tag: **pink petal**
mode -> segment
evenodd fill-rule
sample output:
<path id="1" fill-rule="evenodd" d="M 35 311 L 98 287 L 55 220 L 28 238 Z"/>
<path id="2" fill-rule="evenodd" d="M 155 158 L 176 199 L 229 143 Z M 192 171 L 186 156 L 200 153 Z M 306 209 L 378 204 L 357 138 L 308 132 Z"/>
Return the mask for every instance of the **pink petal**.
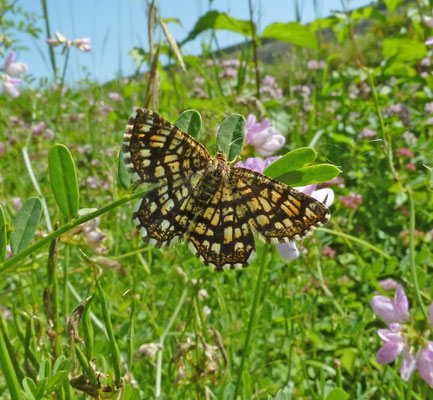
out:
<path id="1" fill-rule="evenodd" d="M 386 329 L 379 329 L 377 333 L 378 333 L 378 335 L 382 340 L 386 342 L 403 343 L 403 337 L 398 333 L 396 333 Z"/>
<path id="2" fill-rule="evenodd" d="M 55 39 L 48 38 L 47 37 L 46 42 L 49 46 L 54 47 L 58 45 L 59 43 L 59 41 Z"/>
<path id="3" fill-rule="evenodd" d="M 14 63 L 10 63 L 5 69 L 5 70 L 9 75 L 14 76 L 18 76 L 23 74 L 27 72 L 28 68 L 27 64 L 26 64 L 22 62 L 12 62 Z"/>
<path id="4" fill-rule="evenodd" d="M 283 156 L 269 156 L 271 157 L 267 157 L 264 161 L 264 164 L 265 168 L 271 164 L 275 161 L 281 158 Z"/>
<path id="5" fill-rule="evenodd" d="M 426 25 L 431 28 L 433 28 L 433 18 L 431 17 L 426 16 L 422 18 L 424 19 L 423 20 Z"/>
<path id="6" fill-rule="evenodd" d="M 275 134 L 267 138 L 263 144 L 259 145 L 254 145 L 257 147 L 256 150 L 260 155 L 265 156 L 263 157 L 269 156 L 274 153 L 280 149 L 284 146 L 286 141 L 284 137 L 283 136 L 278 134 Z"/>
<path id="7" fill-rule="evenodd" d="M 7 77 L 7 81 L 10 83 L 14 84 L 15 85 L 19 84 L 23 81 L 21 79 L 17 78 L 15 78 Z"/>
<path id="8" fill-rule="evenodd" d="M 256 123 L 257 119 L 255 115 L 253 114 L 249 114 L 246 120 L 246 131 L 248 132 Z"/>
<path id="9" fill-rule="evenodd" d="M 404 348 L 403 356 L 401 365 L 400 366 L 400 375 L 403 380 L 407 382 L 410 378 L 414 370 L 416 369 L 417 363 L 416 359 L 413 354 L 413 350 L 406 345 Z"/>
<path id="10" fill-rule="evenodd" d="M 13 82 L 9 81 L 7 82 L 3 82 L 3 86 L 6 91 L 12 96 L 10 97 L 16 98 L 18 97 L 20 93 L 18 88 L 17 88 Z"/>
<path id="11" fill-rule="evenodd" d="M 396 307 L 394 301 L 384 296 L 375 296 L 371 299 L 370 304 L 376 314 L 384 321 L 389 324 L 397 322 L 405 322 L 401 318 L 401 313 Z"/>
<path id="12" fill-rule="evenodd" d="M 425 45 L 433 45 L 433 37 L 428 38 L 425 42 Z"/>
<path id="13" fill-rule="evenodd" d="M 389 290 L 394 289 L 398 286 L 398 282 L 391 278 L 389 278 L 379 281 L 379 285 L 385 290 Z"/>
<path id="14" fill-rule="evenodd" d="M 388 328 L 393 332 L 398 332 L 400 331 L 402 326 L 398 323 L 392 323 L 388 325 Z"/>
<path id="15" fill-rule="evenodd" d="M 297 247 L 294 242 L 289 242 L 291 243 L 283 243 L 277 244 L 275 245 L 278 252 L 280 256 L 284 259 L 288 260 L 292 260 L 297 259 L 300 255 L 300 253 Z"/>
<path id="16" fill-rule="evenodd" d="M 260 173 L 262 173 L 265 167 L 264 166 L 264 162 L 261 158 L 257 157 L 249 157 L 251 158 L 247 158 L 244 163 L 244 167 Z"/>
<path id="17" fill-rule="evenodd" d="M 261 130 L 267 129 L 271 127 L 271 123 L 269 118 L 265 118 L 259 123 L 258 124 L 258 129 Z"/>
<path id="18" fill-rule="evenodd" d="M 391 362 L 394 361 L 401 352 L 403 348 L 403 344 L 402 343 L 390 342 L 386 342 L 378 351 L 376 357 L 377 362 L 381 364 L 386 364 Z"/>
<path id="19" fill-rule="evenodd" d="M 274 135 L 274 132 L 272 128 L 261 130 L 259 131 L 251 134 L 251 138 L 250 142 L 253 146 L 257 147 L 262 145 Z"/>
<path id="20" fill-rule="evenodd" d="M 409 308 L 409 305 L 408 300 L 402 286 L 398 284 L 394 297 L 394 301 L 397 308 L 400 313 L 402 321 L 408 320 L 409 316 L 408 312 Z"/>
<path id="21" fill-rule="evenodd" d="M 15 58 L 15 52 L 13 51 L 11 51 L 8 55 L 5 61 L 4 67 L 5 71 L 12 62 L 13 64 L 13 62 Z"/>
<path id="22" fill-rule="evenodd" d="M 246 143 L 251 143 L 255 146 L 259 145 L 260 144 L 264 142 L 264 140 L 260 139 L 260 143 L 259 142 L 253 143 L 254 140 L 259 140 L 255 138 L 260 135 L 263 136 L 270 137 L 275 134 L 277 133 L 275 129 L 270 126 L 270 120 L 266 117 L 262 122 L 254 124 L 247 133 Z"/>
<path id="23" fill-rule="evenodd" d="M 417 364 L 419 372 L 424 381 L 431 387 L 433 388 L 433 343 L 429 341 L 429 345 L 424 349 L 418 352 L 417 359 Z"/>
<path id="24" fill-rule="evenodd" d="M 317 186 L 317 184 L 313 184 L 309 185 L 301 187 L 295 187 L 295 189 L 304 193 L 310 196 L 312 195 Z"/>

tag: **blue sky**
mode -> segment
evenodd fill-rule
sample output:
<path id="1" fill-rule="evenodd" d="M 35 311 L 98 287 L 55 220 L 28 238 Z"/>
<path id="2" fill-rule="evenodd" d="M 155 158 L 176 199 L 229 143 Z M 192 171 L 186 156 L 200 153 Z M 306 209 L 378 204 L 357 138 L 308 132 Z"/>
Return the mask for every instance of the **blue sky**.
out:
<path id="1" fill-rule="evenodd" d="M 47 0 L 52 36 L 56 30 L 62 32 L 68 39 L 90 37 L 93 50 L 88 53 L 82 53 L 74 48 L 70 56 L 66 79 L 69 84 L 86 76 L 95 81 L 104 82 L 113 78 L 120 71 L 123 77 L 134 73 L 133 58 L 127 54 L 134 47 L 142 47 L 147 50 L 147 31 L 146 0 Z M 209 10 L 209 0 L 159 0 L 161 18 L 177 18 L 183 26 L 171 23 L 168 26 L 176 40 L 181 41 L 193 27 L 199 17 Z M 48 59 L 48 52 L 44 42 L 45 38 L 44 22 L 41 18 L 38 24 L 44 32 L 39 39 L 35 40 L 24 34 L 17 35 L 21 45 L 29 49 L 19 51 L 17 60 L 26 62 L 29 66 L 29 71 L 38 78 L 51 76 L 51 68 Z M 287 22 L 295 20 L 295 0 L 252 0 L 259 34 L 266 25 L 275 22 Z M 313 0 L 297 0 L 302 6 L 302 22 L 308 22 L 318 17 L 327 17 L 332 10 L 342 10 L 342 2 L 349 9 L 371 4 L 372 0 L 317 0 L 318 8 L 317 15 L 313 5 Z M 248 1 L 212 0 L 212 9 L 225 12 L 239 19 L 249 19 Z M 244 38 L 237 34 L 226 31 L 218 33 L 219 45 L 223 47 L 241 42 Z M 184 54 L 201 54 L 201 43 L 206 37 L 202 35 L 192 42 L 188 43 L 182 50 Z M 41 5 L 40 1 L 19 0 L 18 4 L 24 9 L 42 15 Z M 56 49 L 58 66 L 63 66 L 63 57 Z M 157 33 L 157 41 L 161 33 Z"/>

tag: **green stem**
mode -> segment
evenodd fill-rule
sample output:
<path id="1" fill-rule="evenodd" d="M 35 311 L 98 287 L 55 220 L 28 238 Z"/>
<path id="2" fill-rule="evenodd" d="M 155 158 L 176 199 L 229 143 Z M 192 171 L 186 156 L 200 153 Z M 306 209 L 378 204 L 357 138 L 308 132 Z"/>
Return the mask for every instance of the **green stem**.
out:
<path id="1" fill-rule="evenodd" d="M 376 252 L 384 257 L 384 258 L 389 259 L 392 257 L 378 248 L 371 244 L 363 240 L 351 235 L 326 228 L 321 227 L 323 228 L 318 228 L 315 230 L 341 237 L 352 241 L 362 245 L 363 246 L 367 247 Z"/>
<path id="2" fill-rule="evenodd" d="M 414 232 L 415 230 L 415 211 L 413 199 L 412 194 L 410 190 L 406 190 L 409 199 L 410 215 L 409 243 L 409 252 L 410 268 L 413 282 L 415 289 L 416 298 L 419 305 L 425 318 L 428 319 L 428 314 L 426 309 L 421 298 L 421 294 L 419 288 L 418 278 L 416 273 L 415 256 Z"/>
<path id="3" fill-rule="evenodd" d="M 326 285 L 323 275 L 320 263 L 320 259 L 318 256 L 317 264 L 318 282 L 321 288 L 326 295 L 331 300 L 335 307 L 342 317 L 346 317 L 346 314 L 338 302 L 335 298 L 333 294 L 328 288 Z"/>
<path id="4" fill-rule="evenodd" d="M 66 320 L 69 316 L 69 304 L 68 281 L 68 274 L 70 263 L 70 245 L 66 243 L 65 250 L 65 259 L 63 265 L 63 279 L 62 283 L 63 297 L 63 315 L 65 319 Z"/>
<path id="5" fill-rule="evenodd" d="M 364 67 L 363 70 L 367 73 L 368 79 L 371 89 L 376 109 L 380 124 L 380 128 L 383 144 L 383 148 L 388 160 L 389 167 L 391 171 L 394 178 L 398 180 L 397 178 L 398 176 L 394 168 L 392 150 L 391 139 L 390 135 L 386 131 L 385 124 L 379 103 L 377 94 L 373 79 L 371 74 L 368 68 Z"/>
<path id="6" fill-rule="evenodd" d="M 62 74 L 60 84 L 59 89 L 58 87 L 59 92 L 57 108 L 56 115 L 58 116 L 61 109 L 62 90 L 63 88 L 68 63 L 70 51 L 70 48 L 67 48 L 66 51 L 65 59 Z"/>
<path id="7" fill-rule="evenodd" d="M 259 271 L 251 309 L 249 321 L 246 335 L 245 340 L 242 351 L 242 356 L 237 379 L 233 400 L 237 400 L 240 388 L 245 361 L 248 352 L 248 348 L 252 333 L 256 314 L 258 306 L 265 268 L 266 252 L 266 246 L 262 250 L 262 258 L 261 256 Z"/>
<path id="8" fill-rule="evenodd" d="M 260 79 L 259 75 L 258 58 L 257 51 L 256 32 L 255 25 L 253 19 L 253 10 L 252 1 L 248 0 L 250 17 L 251 31 L 252 42 L 253 50 L 253 57 L 255 70 L 256 86 L 256 95 L 259 100 L 260 100 Z"/>
<path id="9" fill-rule="evenodd" d="M 0 269 L 0 273 L 4 272 L 12 266 L 33 252 L 48 244 L 57 237 L 79 225 L 106 213 L 111 210 L 134 199 L 144 196 L 147 193 L 148 189 L 124 197 L 94 212 L 85 215 L 64 225 L 26 249 L 4 262 Z"/>
<path id="10" fill-rule="evenodd" d="M 0 368 L 3 372 L 7 386 L 9 390 L 10 395 L 13 400 L 21 400 L 21 392 L 17 377 L 14 370 L 13 365 L 8 353 L 7 349 L 6 344 L 3 337 L 2 332 L 0 332 Z"/>
<path id="11" fill-rule="evenodd" d="M 41 2 L 45 24 L 46 32 L 46 36 L 47 38 L 51 38 L 50 26 L 49 21 L 47 5 L 46 0 L 41 0 Z M 53 71 L 54 80 L 56 80 L 57 75 L 57 71 L 55 57 L 54 50 L 52 46 L 48 45 L 50 60 Z"/>
<path id="12" fill-rule="evenodd" d="M 178 304 L 167 325 L 166 328 L 161 336 L 159 344 L 160 343 L 163 347 L 165 338 L 169 332 L 179 313 L 184 303 L 189 287 L 189 282 L 185 287 L 178 302 Z M 162 349 L 158 352 L 157 365 L 156 377 L 155 392 L 155 397 L 158 398 L 161 394 L 161 387 L 162 365 Z"/>

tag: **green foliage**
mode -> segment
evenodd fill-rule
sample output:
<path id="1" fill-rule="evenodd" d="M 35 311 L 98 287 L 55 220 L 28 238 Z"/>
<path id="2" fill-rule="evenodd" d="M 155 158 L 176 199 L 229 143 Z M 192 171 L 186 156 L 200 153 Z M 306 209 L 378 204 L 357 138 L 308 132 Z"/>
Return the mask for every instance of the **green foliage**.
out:
<path id="1" fill-rule="evenodd" d="M 141 48 L 135 47 L 130 50 L 128 54 L 132 56 L 135 66 L 137 72 L 143 64 L 144 63 L 148 60 L 149 56 L 150 55 Z"/>
<path id="2" fill-rule="evenodd" d="M 294 171 L 285 172 L 280 175 L 273 176 L 269 176 L 277 180 L 290 186 L 306 186 L 311 184 L 327 182 L 339 175 L 341 172 L 336 166 L 329 164 L 321 164 L 300 168 Z"/>
<path id="3" fill-rule="evenodd" d="M 327 395 L 326 400 L 345 400 L 349 398 L 349 396 L 345 391 L 340 388 L 335 388 Z"/>
<path id="4" fill-rule="evenodd" d="M 10 243 L 11 249 L 14 254 L 18 254 L 28 247 L 33 237 L 40 220 L 42 212 L 42 203 L 38 198 L 32 197 L 25 202 L 12 223 L 14 229 L 11 236 Z"/>
<path id="5" fill-rule="evenodd" d="M 191 136 L 197 140 L 199 139 L 202 122 L 200 113 L 195 110 L 186 110 L 178 117 L 174 124 L 177 127 Z"/>
<path id="6" fill-rule="evenodd" d="M 2 329 L 0 333 L 0 367 L 5 377 L 6 383 L 8 387 L 9 393 L 12 400 L 18 400 L 22 399 L 18 382 L 11 360 L 6 345 L 3 335 L 3 327 L 1 326 L 4 322 L 2 320 L 0 326 Z"/>
<path id="7" fill-rule="evenodd" d="M 121 371 L 120 354 L 118 345 L 114 335 L 113 329 L 109 312 L 105 295 L 98 280 L 96 284 L 97 289 L 102 313 L 104 319 L 105 327 L 107 330 L 107 332 L 110 348 L 111 357 L 115 374 L 114 380 L 118 389 L 121 385 L 121 378 L 122 376 Z"/>
<path id="8" fill-rule="evenodd" d="M 315 160 L 317 156 L 317 152 L 313 148 L 309 147 L 299 148 L 287 153 L 279 159 L 275 161 L 266 168 L 263 173 L 271 177 L 276 177 L 280 176 L 289 171 L 292 171 L 303 167 L 311 163 Z"/>
<path id="9" fill-rule="evenodd" d="M 262 38 L 270 38 L 275 39 L 289 43 L 294 44 L 298 46 L 313 49 L 318 49 L 318 42 L 314 32 L 309 27 L 297 22 L 283 23 L 278 22 L 269 25 L 265 28 L 262 34 Z"/>
<path id="10" fill-rule="evenodd" d="M 408 62 L 416 62 L 423 58 L 427 55 L 427 49 L 425 45 L 416 40 L 401 38 L 388 38 L 384 40 L 383 49 L 383 54 L 385 58 L 389 59 L 393 59 L 393 61 Z"/>
<path id="11" fill-rule="evenodd" d="M 128 189 L 132 182 L 132 178 L 125 164 L 124 159 L 123 152 L 124 151 L 120 150 L 118 156 L 118 165 L 117 172 L 118 180 L 120 184 L 124 189 Z"/>
<path id="12" fill-rule="evenodd" d="M 237 19 L 231 16 L 226 13 L 215 11 L 210 11 L 198 19 L 194 27 L 188 35 L 183 41 L 182 44 L 184 44 L 196 38 L 200 34 L 205 31 L 209 29 L 216 30 L 226 30 L 237 33 L 247 37 L 251 37 L 251 25 L 250 21 L 242 20 Z"/>
<path id="13" fill-rule="evenodd" d="M 385 3 L 388 9 L 393 14 L 398 7 L 398 6 L 402 4 L 404 0 L 384 0 Z"/>
<path id="14" fill-rule="evenodd" d="M 245 119 L 242 115 L 236 114 L 232 114 L 223 121 L 218 131 L 216 143 L 217 145 L 218 151 L 223 151 L 227 156 L 228 162 L 233 160 L 242 153 L 242 150 L 245 139 L 245 127 L 246 123 Z"/>
<path id="15" fill-rule="evenodd" d="M 389 366 L 378 365 L 375 354 L 383 343 L 376 331 L 387 327 L 373 312 L 368 302 L 377 293 L 393 298 L 394 290 L 385 290 L 388 277 L 404 286 L 410 302 L 411 324 L 403 332 L 424 336 L 412 344 L 433 341 L 427 316 L 432 294 L 433 190 L 433 80 L 427 58 L 432 50 L 423 43 L 431 32 L 421 22 L 424 5 L 386 1 L 391 13 L 374 5 L 314 21 L 308 27 L 283 21 L 264 28 L 264 36 L 278 38 L 279 43 L 267 42 L 259 52 L 258 100 L 250 21 L 238 21 L 224 13 L 212 12 L 199 19 L 189 38 L 210 30 L 225 29 L 245 36 L 245 41 L 233 55 L 218 51 L 214 40 L 203 35 L 203 56 L 183 56 L 188 73 L 180 72 L 175 63 L 154 63 L 158 85 L 149 85 L 149 74 L 99 84 L 89 80 L 73 83 L 62 97 L 50 90 L 52 82 L 31 83 L 16 99 L 0 94 L 0 198 L 0 399 L 79 399 L 83 398 L 166 399 L 239 399 L 427 399 L 431 389 L 416 370 L 408 383 L 399 378 L 400 356 Z M 205 145 L 212 154 L 222 149 L 233 163 L 266 159 L 267 152 L 251 139 L 252 113 L 265 140 L 277 133 L 285 137 L 285 145 L 270 155 L 283 157 L 269 165 L 263 173 L 294 186 L 321 183 L 317 188 L 335 191 L 330 223 L 296 244 L 301 255 L 293 261 L 279 256 L 288 245 L 275 246 L 256 239 L 256 257 L 248 268 L 216 274 L 193 256 L 184 243 L 162 249 L 142 242 L 131 219 L 134 205 L 150 188 L 130 188 L 131 180 L 121 156 L 122 134 L 133 106 L 143 106 L 147 92 L 160 114 Z M 137 69 L 150 70 L 149 52 L 132 49 Z M 56 145 L 42 133 L 32 135 L 32 128 L 42 122 L 56 134 L 56 140 L 68 146 Z M 13 40 L 15 27 L 6 22 L 3 27 Z M 170 55 L 170 46 L 163 42 L 159 54 Z"/>
<path id="16" fill-rule="evenodd" d="M 1 205 L 0 206 L 0 259 L 1 261 L 5 261 L 6 257 L 7 237 L 7 230 L 6 221 L 3 209 Z"/>
<path id="17" fill-rule="evenodd" d="M 75 218 L 77 216 L 79 207 L 79 196 L 77 176 L 75 165 L 70 152 L 66 146 L 59 144 L 57 144 L 50 149 L 48 160 L 51 186 L 53 194 L 60 209 L 67 219 Z"/>
<path id="18" fill-rule="evenodd" d="M 315 160 L 317 155 L 316 151 L 310 147 L 299 148 L 285 154 L 285 155 L 268 166 L 263 172 L 266 175 L 290 186 L 306 186 L 311 184 L 327 182 L 339 175 L 342 172 L 336 166 L 328 164 L 322 164 L 310 166 L 306 166 Z"/>

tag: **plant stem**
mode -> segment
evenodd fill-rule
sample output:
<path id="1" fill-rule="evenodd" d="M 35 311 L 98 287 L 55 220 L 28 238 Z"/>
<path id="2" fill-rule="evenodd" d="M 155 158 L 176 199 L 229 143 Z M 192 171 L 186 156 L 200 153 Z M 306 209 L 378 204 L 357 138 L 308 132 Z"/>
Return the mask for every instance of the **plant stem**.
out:
<path id="1" fill-rule="evenodd" d="M 50 26 L 49 21 L 47 5 L 46 0 L 41 0 L 41 2 L 45 24 L 46 32 L 46 36 L 47 38 L 51 38 Z M 53 46 L 52 48 L 49 44 L 48 46 L 49 52 L 51 65 L 53 70 L 53 75 L 55 81 L 57 77 L 57 72 L 55 56 Z"/>
<path id="2" fill-rule="evenodd" d="M 5 380 L 12 400 L 18 400 L 22 399 L 21 394 L 20 386 L 16 375 L 14 370 L 13 365 L 8 353 L 7 349 L 6 344 L 3 337 L 2 332 L 0 332 L 0 370 L 2 370 L 5 377 Z M 0 330 L 3 331 L 3 329 Z"/>
<path id="3" fill-rule="evenodd" d="M 255 67 L 256 83 L 256 95 L 259 100 L 260 100 L 260 81 L 258 65 L 257 45 L 256 40 L 256 32 L 254 23 L 253 19 L 253 15 L 252 0 L 249 0 L 249 9 L 250 15 L 251 31 L 252 39 L 253 51 L 254 63 Z"/>
<path id="4" fill-rule="evenodd" d="M 115 208 L 134 199 L 144 196 L 148 189 L 137 192 L 132 195 L 128 195 L 94 212 L 87 214 L 64 225 L 58 229 L 11 258 L 5 261 L 0 268 L 0 273 L 5 271 L 28 255 L 46 245 L 59 236 L 75 227 L 110 211 Z"/>
<path id="5" fill-rule="evenodd" d="M 68 63 L 70 51 L 70 48 L 67 48 L 66 51 L 65 59 L 62 74 L 60 84 L 59 89 L 58 87 L 59 92 L 57 108 L 56 115 L 58 118 L 61 108 L 62 90 L 64 85 L 65 77 Z"/>
<path id="6" fill-rule="evenodd" d="M 398 176 L 394 168 L 391 142 L 391 138 L 389 134 L 386 130 L 382 113 L 380 107 L 377 94 L 371 73 L 367 67 L 362 68 L 367 74 L 375 105 L 380 124 L 380 128 L 382 139 L 382 146 L 387 157 L 390 170 L 391 170 L 394 179 L 398 180 Z"/>
<path id="7" fill-rule="evenodd" d="M 65 259 L 63 265 L 63 279 L 62 283 L 63 295 L 63 305 L 62 303 L 63 310 L 63 314 L 66 322 L 69 315 L 69 307 L 68 278 L 68 274 L 70 263 L 70 245 L 66 243 L 65 248 Z"/>
<path id="8" fill-rule="evenodd" d="M 253 299 L 247 331 L 242 351 L 241 363 L 238 371 L 238 375 L 234 393 L 233 400 L 237 400 L 237 396 L 238 396 L 242 379 L 242 375 L 250 341 L 256 314 L 259 301 L 265 268 L 266 252 L 267 248 L 265 246 L 262 250 L 262 256 L 259 264 L 260 266 Z"/>
<path id="9" fill-rule="evenodd" d="M 419 305 L 425 318 L 428 319 L 428 314 L 426 309 L 421 298 L 421 294 L 419 288 L 418 278 L 416 273 L 415 256 L 414 234 L 415 228 L 415 211 L 412 194 L 408 189 L 406 192 L 408 196 L 409 202 L 410 211 L 409 244 L 409 252 L 410 268 L 413 282 L 415 289 L 416 298 Z"/>
<path id="10" fill-rule="evenodd" d="M 363 246 L 367 247 L 381 255 L 385 258 L 387 259 L 391 259 L 391 256 L 387 254 L 378 248 L 371 244 L 367 242 L 352 235 L 321 227 L 323 228 L 318 228 L 315 230 L 341 237 L 352 241 L 362 245 Z"/>
<path id="11" fill-rule="evenodd" d="M 323 275 L 320 262 L 320 258 L 318 256 L 317 263 L 318 283 L 325 294 L 332 302 L 339 313 L 342 317 L 346 317 L 346 314 L 338 302 L 335 298 L 333 294 L 328 288 L 326 285 Z"/>
<path id="12" fill-rule="evenodd" d="M 181 309 L 186 298 L 187 293 L 189 288 L 189 282 L 185 287 L 178 302 L 178 304 L 167 325 L 160 339 L 160 343 L 163 347 L 165 338 L 169 332 L 179 313 Z M 161 394 L 161 387 L 162 365 L 162 349 L 158 352 L 157 365 L 156 377 L 155 392 L 155 398 L 158 398 Z"/>

